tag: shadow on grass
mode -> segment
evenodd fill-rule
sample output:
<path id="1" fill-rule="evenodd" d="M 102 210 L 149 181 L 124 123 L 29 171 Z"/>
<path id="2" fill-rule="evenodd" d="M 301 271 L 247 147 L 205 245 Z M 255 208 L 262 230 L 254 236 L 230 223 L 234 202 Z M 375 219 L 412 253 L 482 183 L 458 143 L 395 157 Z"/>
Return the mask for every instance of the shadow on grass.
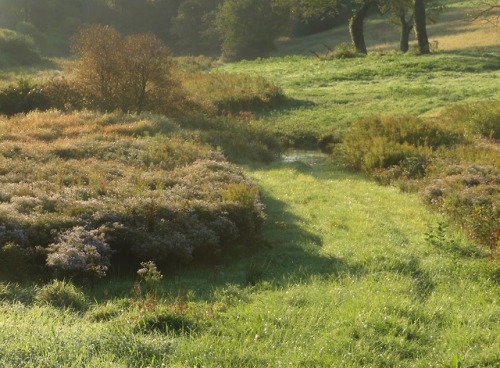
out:
<path id="1" fill-rule="evenodd" d="M 211 301 L 215 291 L 225 288 L 230 285 L 243 289 L 264 283 L 269 287 L 275 289 L 286 288 L 289 284 L 307 283 L 313 280 L 326 280 L 351 276 L 361 276 L 366 274 L 365 268 L 359 264 L 331 255 L 320 254 L 324 241 L 322 237 L 306 229 L 306 221 L 310 221 L 294 214 L 287 203 L 264 190 L 260 194 L 266 206 L 267 219 L 263 231 L 263 240 L 252 250 L 235 259 L 229 260 L 222 264 L 207 266 L 186 266 L 182 268 L 161 271 L 164 275 L 158 295 L 173 300 L 189 295 L 192 301 Z M 115 298 L 131 298 L 134 280 L 117 279 L 111 282 L 104 282 L 97 286 L 93 296 L 97 300 L 103 300 L 104 295 L 111 295 Z M 268 167 L 282 166 L 300 169 L 301 163 L 283 164 L 272 164 Z M 312 170 L 311 175 L 321 176 L 320 172 L 325 170 Z M 331 179 L 331 174 L 320 179 Z M 257 169 L 261 170 L 266 167 L 262 165 Z M 358 175 L 357 179 L 364 180 Z"/>
<path id="2" fill-rule="evenodd" d="M 257 117 L 264 118 L 276 115 L 276 114 L 281 115 L 291 115 L 295 110 L 306 109 L 314 108 L 317 104 L 312 101 L 308 100 L 298 99 L 287 96 L 282 105 L 276 108 L 270 109 L 264 109 L 256 113 Z"/>
<path id="3" fill-rule="evenodd" d="M 447 51 L 439 51 L 439 54 L 455 56 L 460 58 L 460 63 L 462 67 L 465 71 L 474 72 L 488 72 L 500 70 L 500 64 L 498 56 L 498 52 L 493 52 L 496 50 L 490 49 L 492 50 L 485 49 L 471 48 L 471 49 Z M 451 65 L 449 70 L 454 70 Z"/>

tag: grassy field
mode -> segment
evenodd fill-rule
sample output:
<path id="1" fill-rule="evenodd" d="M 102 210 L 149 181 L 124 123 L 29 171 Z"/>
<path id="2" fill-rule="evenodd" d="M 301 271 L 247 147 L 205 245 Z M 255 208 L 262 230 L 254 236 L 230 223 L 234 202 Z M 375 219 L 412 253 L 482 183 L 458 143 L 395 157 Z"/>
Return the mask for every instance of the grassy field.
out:
<path id="1" fill-rule="evenodd" d="M 65 366 L 239 366 L 258 367 L 267 366 L 424 367 L 450 364 L 456 355 L 465 367 L 497 367 L 500 361 L 498 268 L 454 229 L 437 234 L 437 227 L 444 219 L 429 213 L 416 196 L 401 193 L 395 188 L 378 186 L 358 175 L 336 171 L 329 162 L 314 166 L 298 163 L 277 163 L 264 168 L 248 167 L 247 171 L 262 189 L 269 216 L 264 234 L 271 248 L 246 260 L 217 269 L 188 270 L 176 276 L 167 275 L 159 288 L 157 299 L 133 293 L 133 281 L 105 282 L 87 296 L 85 307 L 78 311 L 62 311 L 35 301 L 34 305 L 6 301 L 2 303 L 0 363 L 4 366 L 48 367 Z M 24 289 L 24 293 L 10 285 L 11 295 L 25 296 L 37 292 Z M 426 240 L 434 233 L 438 235 L 439 244 Z"/>
<path id="2" fill-rule="evenodd" d="M 302 162 L 245 163 L 244 172 L 259 188 L 267 214 L 261 250 L 231 262 L 216 265 L 163 271 L 164 277 L 150 293 L 134 278 L 106 279 L 92 288 L 74 289 L 69 283 L 19 284 L 0 281 L 0 367 L 435 367 L 500 367 L 500 267 L 497 260 L 489 258 L 486 250 L 469 240 L 464 232 L 424 205 L 417 194 L 402 192 L 396 187 L 378 185 L 362 175 L 343 169 L 335 158 L 318 155 L 314 164 Z M 340 135 L 357 118 L 382 113 L 411 113 L 428 119 L 457 104 L 499 100 L 500 54 L 498 43 L 448 48 L 440 40 L 440 51 L 429 56 L 372 53 L 366 58 L 326 61 L 298 55 L 224 65 L 218 71 L 259 74 L 279 83 L 290 100 L 279 110 L 262 112 L 247 125 L 267 129 L 290 143 L 316 144 L 318 139 L 333 132 Z M 73 128 L 72 138 L 84 139 L 80 131 L 87 129 L 98 138 L 100 125 L 115 130 L 137 144 L 160 143 L 167 134 L 150 121 L 138 119 L 122 126 L 99 116 L 81 129 Z M 30 153 L 29 145 L 53 136 L 59 146 L 68 143 L 61 130 L 47 126 L 43 137 L 19 124 L 1 139 L 8 140 L 17 137 L 23 152 Z M 294 46 L 308 54 L 312 38 L 285 43 L 279 52 L 290 54 Z M 41 114 L 39 120 L 48 123 L 57 113 Z M 119 135 L 110 135 L 107 143 L 121 142 Z M 19 154 L 18 169 L 28 165 Z M 181 127 L 164 120 L 178 134 Z M 202 140 L 203 145 L 212 143 L 211 137 Z M 44 150 L 57 149 L 44 142 Z M 151 133 L 142 134 L 150 124 Z"/>
<path id="3" fill-rule="evenodd" d="M 469 52 L 449 51 L 426 57 L 398 54 L 381 56 L 373 55 L 363 58 L 324 61 L 316 58 L 297 56 L 262 60 L 255 62 L 244 62 L 224 66 L 224 71 L 233 72 L 257 73 L 270 78 L 283 87 L 291 100 L 287 108 L 272 111 L 263 116 L 258 123 L 276 133 L 288 136 L 290 140 L 300 142 L 303 136 L 313 135 L 320 137 L 333 131 L 341 130 L 354 120 L 374 114 L 392 114 L 409 113 L 424 116 L 432 116 L 453 104 L 469 103 L 499 99 L 498 86 L 500 78 L 500 63 L 498 59 L 498 51 L 484 52 Z"/>

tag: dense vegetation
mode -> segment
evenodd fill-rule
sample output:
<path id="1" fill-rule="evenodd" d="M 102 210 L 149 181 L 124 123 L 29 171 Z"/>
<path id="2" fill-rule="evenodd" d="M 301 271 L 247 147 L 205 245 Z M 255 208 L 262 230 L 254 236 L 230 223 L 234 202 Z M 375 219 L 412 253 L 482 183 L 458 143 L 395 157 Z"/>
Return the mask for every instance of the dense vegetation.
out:
<path id="1" fill-rule="evenodd" d="M 195 260 L 202 262 L 219 262 L 239 252 L 237 247 L 258 247 L 260 230 L 264 217 L 263 208 L 255 188 L 240 170 L 226 162 L 220 152 L 203 142 L 203 137 L 193 139 L 194 130 L 183 130 L 178 124 L 157 116 L 144 116 L 98 115 L 91 113 L 65 114 L 52 112 L 31 114 L 2 122 L 1 189 L 0 269 L 3 276 L 12 279 L 31 278 L 40 272 L 51 275 L 44 270 L 45 262 L 61 276 L 99 276 L 100 267 L 109 268 L 111 251 L 115 272 L 118 266 L 125 270 L 136 267 L 140 261 L 154 260 L 159 265 L 185 264 Z"/>
<path id="2" fill-rule="evenodd" d="M 498 252 L 500 213 L 498 54 L 497 48 L 439 52 L 423 57 L 413 53 L 387 52 L 362 55 L 347 45 L 314 57 L 292 56 L 222 65 L 209 58 L 174 58 L 152 35 L 122 35 L 110 26 L 77 36 L 75 60 L 39 64 L 41 69 L 23 67 L 24 78 L 16 82 L 18 69 L 0 70 L 3 83 L 0 99 L 0 177 L 0 365 L 8 367 L 112 366 L 125 367 L 248 366 L 497 367 L 500 361 L 499 313 L 500 275 Z M 118 58 L 98 52 L 99 34 L 105 34 Z M 182 11 L 202 13 L 212 5 L 194 1 Z M 311 153 L 286 153 L 279 162 L 280 147 L 317 149 Z M 126 14 L 134 1 L 107 2 Z M 128 52 L 150 50 L 151 58 L 135 59 Z M 47 69 L 61 63 L 67 67 L 48 76 Z M 135 78 L 148 65 L 151 79 Z M 168 3 L 160 0 L 147 6 L 155 9 Z"/>
<path id="3" fill-rule="evenodd" d="M 0 28 L 7 28 L 18 33 L 18 41 L 32 43 L 45 55 L 67 55 L 71 41 L 69 36 L 77 32 L 80 28 L 95 24 L 111 25 L 126 34 L 152 33 L 174 50 L 176 54 L 221 56 L 228 60 L 236 60 L 268 56 L 275 47 L 275 41 L 281 37 L 297 36 L 320 31 L 338 24 L 349 30 L 351 41 L 358 52 L 365 53 L 369 45 L 365 42 L 364 27 L 365 19 L 382 16 L 386 23 L 396 25 L 390 32 L 400 37 L 400 50 L 408 52 L 413 24 L 418 25 L 418 47 L 421 53 L 430 52 L 430 44 L 426 32 L 426 24 L 434 21 L 445 7 L 458 4 L 479 6 L 489 4 L 488 0 L 457 1 L 453 0 L 331 0 L 312 1 L 308 0 L 206 0 L 37 0 L 0 0 Z M 490 7 L 471 16 L 494 21 L 498 7 L 490 3 Z M 16 52 L 3 62 L 15 62 Z M 31 48 L 17 44 L 16 48 Z M 40 56 L 31 54 L 35 58 Z"/>

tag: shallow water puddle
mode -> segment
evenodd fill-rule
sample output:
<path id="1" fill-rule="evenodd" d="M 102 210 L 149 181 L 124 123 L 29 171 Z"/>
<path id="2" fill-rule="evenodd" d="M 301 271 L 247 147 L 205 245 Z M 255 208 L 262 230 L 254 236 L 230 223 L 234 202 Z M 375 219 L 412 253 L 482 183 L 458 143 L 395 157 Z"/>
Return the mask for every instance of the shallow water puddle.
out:
<path id="1" fill-rule="evenodd" d="M 302 162 L 307 164 L 314 165 L 319 164 L 323 162 L 328 158 L 329 155 L 317 150 L 289 150 L 282 154 L 281 158 L 282 162 L 288 163 L 295 162 Z"/>

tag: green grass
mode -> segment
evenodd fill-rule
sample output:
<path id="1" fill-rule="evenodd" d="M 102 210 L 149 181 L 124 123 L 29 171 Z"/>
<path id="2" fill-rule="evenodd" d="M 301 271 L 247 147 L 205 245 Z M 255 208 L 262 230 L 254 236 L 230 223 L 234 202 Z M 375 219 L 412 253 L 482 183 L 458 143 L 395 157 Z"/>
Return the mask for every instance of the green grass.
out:
<path id="1" fill-rule="evenodd" d="M 432 116 L 451 106 L 466 103 L 499 99 L 498 82 L 500 74 L 499 52 L 474 53 L 470 52 L 443 52 L 425 57 L 395 54 L 382 56 L 372 55 L 365 58 L 323 61 L 315 58 L 298 56 L 269 59 L 225 65 L 222 69 L 229 72 L 258 73 L 274 81 L 283 88 L 290 100 L 288 106 L 262 116 L 258 123 L 279 135 L 285 135 L 292 141 L 300 142 L 303 135 L 321 136 L 335 130 L 341 130 L 354 120 L 375 114 L 411 113 L 421 116 Z"/>
<path id="2" fill-rule="evenodd" d="M 11 367 L 285 367 L 446 367 L 458 362 L 465 367 L 500 367 L 500 265 L 439 214 L 430 212 L 416 194 L 404 193 L 394 187 L 380 186 L 361 175 L 343 170 L 333 159 L 313 166 L 302 162 L 247 165 L 244 172 L 259 186 L 268 217 L 262 233 L 267 247 L 234 262 L 211 267 L 165 269 L 155 299 L 132 279 L 106 280 L 91 290 L 85 289 L 85 306 L 76 310 L 52 307 L 40 302 L 41 285 L 19 285 L 0 282 L 0 366 Z M 498 82 L 499 75 L 498 51 L 439 52 L 428 57 L 392 54 L 358 59 L 325 61 L 297 56 L 226 65 L 219 68 L 225 72 L 260 74 L 278 83 L 290 99 L 285 107 L 272 112 L 263 112 L 247 125 L 265 127 L 293 143 L 315 139 L 336 130 L 339 135 L 354 119 L 380 113 L 411 113 L 428 119 L 457 104 L 499 99 Z M 55 126 L 39 133 L 41 140 L 60 135 Z M 127 135 L 142 126 L 123 126 Z M 92 124 L 83 125 L 74 132 L 92 128 Z"/>
<path id="3" fill-rule="evenodd" d="M 132 293 L 132 280 L 103 284 L 88 295 L 96 299 L 85 312 L 57 311 L 50 307 L 23 305 L 4 301 L 2 305 L 0 363 L 4 366 L 95 366 L 205 366 L 267 366 L 426 367 L 448 362 L 457 354 L 464 366 L 496 367 L 499 363 L 500 339 L 498 334 L 499 302 L 498 266 L 484 258 L 460 233 L 450 228 L 434 245 L 426 240 L 426 234 L 437 227 L 442 218 L 429 213 L 416 196 L 405 194 L 392 187 L 381 187 L 358 175 L 339 172 L 327 162 L 316 167 L 300 163 L 274 164 L 264 168 L 248 167 L 248 172 L 263 190 L 263 198 L 268 207 L 268 219 L 265 232 L 270 248 L 236 264 L 223 266 L 222 271 L 209 269 L 187 270 L 165 276 L 159 288 L 158 300 L 140 297 Z M 160 331 L 137 328 L 144 319 L 158 318 L 167 314 L 184 318 L 193 329 Z M 254 286 L 247 285 L 247 277 L 258 272 L 260 281 Z M 37 325 L 37 334 L 32 333 L 33 324 Z"/>

